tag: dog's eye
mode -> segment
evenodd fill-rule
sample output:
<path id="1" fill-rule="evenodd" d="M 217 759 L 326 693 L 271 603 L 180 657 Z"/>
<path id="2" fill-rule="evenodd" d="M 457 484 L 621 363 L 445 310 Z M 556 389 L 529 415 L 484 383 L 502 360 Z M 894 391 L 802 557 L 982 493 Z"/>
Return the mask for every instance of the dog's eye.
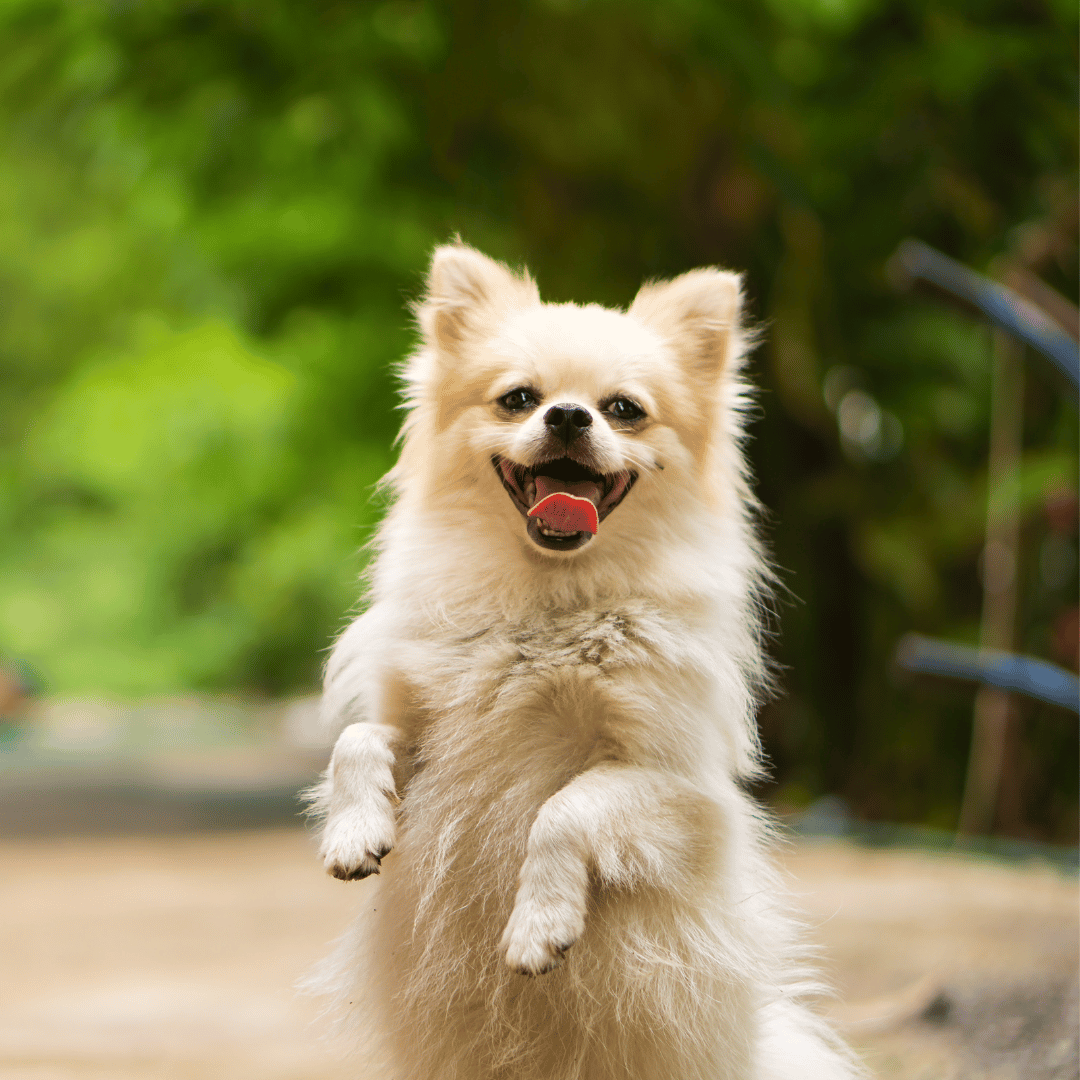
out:
<path id="1" fill-rule="evenodd" d="M 530 389 L 520 387 L 512 390 L 499 399 L 500 404 L 509 411 L 520 411 L 534 407 L 539 403 L 536 396 Z"/>
<path id="2" fill-rule="evenodd" d="M 613 400 L 607 406 L 607 411 L 617 420 L 628 422 L 639 420 L 645 416 L 644 410 L 629 398 L 621 397 Z"/>

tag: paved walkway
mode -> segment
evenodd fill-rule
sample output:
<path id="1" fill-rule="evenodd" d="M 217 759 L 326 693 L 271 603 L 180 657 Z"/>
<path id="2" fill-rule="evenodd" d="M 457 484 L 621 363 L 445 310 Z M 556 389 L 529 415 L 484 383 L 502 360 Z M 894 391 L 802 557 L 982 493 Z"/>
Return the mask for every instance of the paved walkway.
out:
<path id="1" fill-rule="evenodd" d="M 294 996 L 290 987 L 348 922 L 360 886 L 345 886 L 322 875 L 307 835 L 290 830 L 177 838 L 3 842 L 0 846 L 0 1080 L 352 1080 L 361 1075 L 315 1035 L 313 1004 Z M 870 852 L 840 845 L 799 842 L 785 858 L 841 996 L 836 1007 L 870 1065 L 884 1080 L 1076 1080 L 1074 989 L 1078 944 L 1078 885 L 1045 869 L 1019 869 L 894 852 Z"/>

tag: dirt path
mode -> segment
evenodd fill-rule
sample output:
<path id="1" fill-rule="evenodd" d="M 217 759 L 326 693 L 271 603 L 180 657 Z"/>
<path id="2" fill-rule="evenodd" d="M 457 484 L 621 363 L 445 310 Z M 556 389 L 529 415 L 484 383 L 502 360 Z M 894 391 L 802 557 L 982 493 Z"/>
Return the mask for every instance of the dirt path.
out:
<path id="1" fill-rule="evenodd" d="M 358 891 L 321 875 L 308 836 L 296 830 L 183 838 L 7 842 L 0 850 L 0 1080 L 210 1080 L 343 1080 L 361 1075 L 341 1059 L 339 1048 L 318 1041 L 313 1003 L 295 997 L 290 987 L 348 922 Z M 852 1024 L 852 1036 L 877 1075 L 888 1080 L 1074 1080 L 1077 1073 L 1074 983 L 1078 948 L 1077 884 L 1047 870 L 1010 868 L 901 853 L 869 852 L 836 844 L 798 844 L 785 858 L 841 996 L 837 1009 Z M 930 1018 L 897 1022 L 897 1016 L 928 1005 Z"/>
<path id="2" fill-rule="evenodd" d="M 1077 1020 L 1077 971 L 1080 948 L 1080 897 L 1076 883 L 1047 868 L 1016 868 L 985 861 L 803 842 L 791 850 L 787 862 L 839 999 L 834 1009 L 876 1076 L 889 1080 L 1076 1080 L 1078 1073 Z"/>

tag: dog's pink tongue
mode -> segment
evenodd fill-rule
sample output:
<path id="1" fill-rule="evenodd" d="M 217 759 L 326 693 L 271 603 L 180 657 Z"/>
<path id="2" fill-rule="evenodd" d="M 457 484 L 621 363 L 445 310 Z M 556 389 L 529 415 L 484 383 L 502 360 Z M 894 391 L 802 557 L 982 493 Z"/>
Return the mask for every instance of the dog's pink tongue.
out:
<path id="1" fill-rule="evenodd" d="M 541 475 L 535 475 L 536 500 L 528 512 L 529 518 L 536 517 L 548 528 L 562 532 L 588 532 L 594 534 L 598 532 L 598 514 L 595 504 L 599 497 L 599 486 L 591 481 L 575 482 L 565 482 Z"/>

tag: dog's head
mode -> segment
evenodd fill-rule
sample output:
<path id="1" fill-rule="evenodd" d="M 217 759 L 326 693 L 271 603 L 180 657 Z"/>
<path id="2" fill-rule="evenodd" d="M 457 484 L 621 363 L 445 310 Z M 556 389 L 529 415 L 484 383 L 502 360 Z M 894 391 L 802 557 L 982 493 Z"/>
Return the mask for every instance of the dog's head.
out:
<path id="1" fill-rule="evenodd" d="M 533 282 L 463 244 L 437 248 L 418 315 L 424 343 L 405 368 L 410 413 L 397 483 L 420 481 L 421 498 L 456 516 L 462 527 L 490 530 L 496 522 L 514 529 L 532 552 L 570 559 L 616 535 L 641 540 L 674 534 L 681 518 L 717 501 L 717 470 L 741 475 L 736 444 L 742 391 L 737 375 L 744 347 L 739 276 L 716 269 L 697 270 L 667 282 L 644 286 L 626 313 L 593 305 L 543 304 Z"/>

